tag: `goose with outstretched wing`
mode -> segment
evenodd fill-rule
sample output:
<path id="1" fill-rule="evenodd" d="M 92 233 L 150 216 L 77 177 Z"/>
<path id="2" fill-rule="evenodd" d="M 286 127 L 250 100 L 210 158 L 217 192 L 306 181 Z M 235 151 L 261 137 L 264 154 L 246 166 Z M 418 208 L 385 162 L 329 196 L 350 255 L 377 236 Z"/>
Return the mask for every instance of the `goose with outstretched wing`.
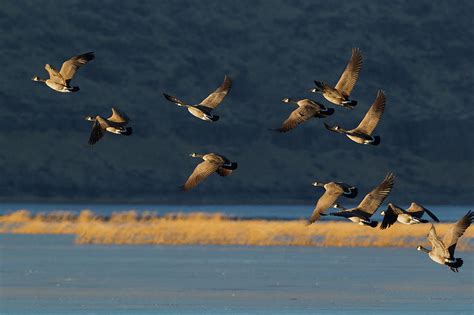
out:
<path id="1" fill-rule="evenodd" d="M 345 209 L 336 204 L 335 207 L 337 208 L 341 208 L 344 210 L 333 213 L 329 215 L 343 217 L 348 219 L 353 222 L 362 225 L 366 225 L 374 228 L 378 225 L 378 221 L 371 220 L 371 217 L 376 211 L 390 193 L 393 187 L 395 178 L 393 174 L 389 173 L 381 183 L 368 194 L 364 198 L 357 207 L 349 209 Z"/>
<path id="2" fill-rule="evenodd" d="M 358 190 L 356 187 L 340 182 L 331 182 L 327 183 L 315 182 L 312 185 L 316 187 L 323 187 L 325 190 L 324 194 L 319 198 L 311 216 L 308 222 L 310 224 L 315 222 L 320 219 L 320 218 L 328 208 L 332 207 L 340 196 L 343 196 L 347 198 L 353 198 L 357 196 Z"/>
<path id="3" fill-rule="evenodd" d="M 325 99 L 334 104 L 350 109 L 357 105 L 357 101 L 350 99 L 350 95 L 359 76 L 362 66 L 362 54 L 358 48 L 353 48 L 351 57 L 345 69 L 336 85 L 333 87 L 322 81 L 314 81 L 315 87 L 310 92 L 322 94 Z"/>
<path id="4" fill-rule="evenodd" d="M 349 130 L 344 129 L 338 125 L 332 126 L 328 124 L 324 123 L 325 127 L 329 130 L 338 133 L 344 134 L 350 139 L 355 142 L 359 144 L 363 144 L 378 145 L 380 142 L 380 136 L 373 136 L 372 134 L 374 130 L 378 124 L 384 111 L 385 107 L 386 98 L 385 93 L 381 90 L 379 90 L 375 100 L 362 120 L 356 128 Z"/>
<path id="5" fill-rule="evenodd" d="M 474 220 L 474 214 L 472 211 L 468 211 L 468 213 L 455 223 L 451 227 L 447 232 L 442 241 L 439 237 L 433 224 L 431 227 L 427 237 L 433 247 L 430 250 L 420 245 L 416 249 L 427 253 L 431 260 L 439 264 L 446 265 L 454 272 L 458 272 L 458 270 L 463 264 L 463 259 L 454 257 L 455 250 L 458 240 L 464 233 Z"/>
<path id="6" fill-rule="evenodd" d="M 205 179 L 213 173 L 217 173 L 221 176 L 229 176 L 238 166 L 237 162 L 232 162 L 228 159 L 222 155 L 214 153 L 202 154 L 193 153 L 189 156 L 196 158 L 200 158 L 204 160 L 204 161 L 197 165 L 193 172 L 189 177 L 186 182 L 182 187 L 185 192 L 196 186 Z"/>
<path id="7" fill-rule="evenodd" d="M 186 107 L 191 114 L 196 117 L 200 119 L 205 121 L 214 122 L 218 120 L 220 117 L 211 113 L 219 104 L 221 104 L 225 97 L 229 92 L 232 85 L 232 81 L 230 77 L 226 75 L 222 84 L 213 92 L 204 99 L 199 104 L 193 105 L 188 104 L 179 99 L 174 96 L 164 93 L 164 97 L 169 101 L 179 106 Z"/>
<path id="8" fill-rule="evenodd" d="M 48 64 L 45 65 L 45 69 L 49 75 L 49 79 L 43 79 L 38 76 L 34 76 L 32 80 L 45 83 L 49 87 L 55 91 L 64 93 L 75 92 L 79 91 L 79 86 L 71 86 L 71 81 L 75 74 L 78 69 L 89 62 L 95 58 L 94 52 L 89 52 L 79 55 L 75 56 L 65 61 L 59 71 L 56 70 Z"/>

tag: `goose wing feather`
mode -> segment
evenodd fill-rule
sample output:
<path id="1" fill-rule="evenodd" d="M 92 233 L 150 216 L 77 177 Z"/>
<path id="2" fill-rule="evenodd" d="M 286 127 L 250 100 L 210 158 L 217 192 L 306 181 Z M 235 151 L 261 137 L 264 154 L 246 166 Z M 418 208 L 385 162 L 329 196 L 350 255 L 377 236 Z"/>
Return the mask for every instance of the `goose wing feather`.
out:
<path id="1" fill-rule="evenodd" d="M 308 223 L 312 223 L 320 219 L 321 213 L 323 213 L 329 208 L 334 205 L 339 196 L 341 196 L 345 191 L 337 184 L 332 182 L 324 185 L 325 191 L 323 195 L 319 198 L 311 216 Z"/>
<path id="2" fill-rule="evenodd" d="M 335 87 L 335 89 L 341 92 L 344 96 L 349 96 L 358 78 L 360 71 L 362 67 L 362 56 L 360 50 L 357 48 L 353 48 L 351 57 L 345 69 Z"/>
<path id="3" fill-rule="evenodd" d="M 356 131 L 364 133 L 368 135 L 371 135 L 373 131 L 376 127 L 379 122 L 384 111 L 386 99 L 385 93 L 381 90 L 379 90 L 375 100 L 362 120 L 357 127 L 352 131 Z"/>
<path id="4" fill-rule="evenodd" d="M 312 117 L 318 112 L 317 108 L 316 108 L 312 106 L 301 106 L 294 110 L 287 119 L 283 122 L 281 127 L 277 129 L 276 130 L 280 132 L 287 132 L 295 128 L 300 124 L 308 120 Z"/>
<path id="5" fill-rule="evenodd" d="M 357 209 L 361 210 L 361 211 L 366 213 L 369 217 L 374 214 L 380 205 L 390 193 L 394 184 L 394 176 L 392 173 L 388 173 L 382 183 L 380 184 L 368 194 L 364 198 L 358 206 Z"/>
<path id="6" fill-rule="evenodd" d="M 189 177 L 185 184 L 183 185 L 183 189 L 186 191 L 196 186 L 206 178 L 210 175 L 215 172 L 221 167 L 223 163 L 217 163 L 213 161 L 210 161 L 206 160 L 197 165 L 193 172 Z"/>
<path id="7" fill-rule="evenodd" d="M 470 211 L 454 224 L 451 227 L 447 232 L 443 238 L 443 242 L 448 249 L 451 258 L 454 256 L 454 253 L 458 240 L 464 233 L 474 220 L 474 212 Z"/>
<path id="8" fill-rule="evenodd" d="M 232 81 L 231 78 L 226 75 L 222 84 L 213 92 L 198 104 L 198 107 L 202 108 L 203 107 L 208 109 L 209 111 L 217 107 L 223 100 L 230 90 L 232 85 Z"/>
<path id="9" fill-rule="evenodd" d="M 78 69 L 89 62 L 95 58 L 94 52 L 90 52 L 75 56 L 64 62 L 59 72 L 66 82 L 68 85 L 71 80 L 75 74 Z"/>

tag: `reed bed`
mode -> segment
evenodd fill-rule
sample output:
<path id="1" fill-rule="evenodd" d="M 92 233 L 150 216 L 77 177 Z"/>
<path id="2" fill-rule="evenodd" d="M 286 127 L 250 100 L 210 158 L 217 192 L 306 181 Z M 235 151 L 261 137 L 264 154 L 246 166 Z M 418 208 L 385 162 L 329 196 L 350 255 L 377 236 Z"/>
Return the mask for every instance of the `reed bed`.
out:
<path id="1" fill-rule="evenodd" d="M 33 215 L 24 209 L 0 217 L 0 233 L 31 234 L 74 234 L 76 244 L 109 244 L 132 245 L 158 244 L 167 245 L 187 245 L 191 244 L 212 245 L 290 246 L 345 247 L 415 247 L 421 244 L 429 244 L 426 237 L 431 224 L 421 224 L 410 226 L 398 224 L 386 230 L 374 229 L 349 222 L 321 222 L 308 226 L 304 220 L 287 221 L 265 220 L 240 220 L 227 217 L 221 214 L 198 213 L 182 214 L 178 213 L 159 216 L 155 213 L 145 212 L 139 214 L 133 211 L 114 213 L 108 217 L 98 216 L 88 210 L 82 211 L 79 215 L 68 212 L 53 212 Z M 458 244 L 458 251 L 473 251 L 474 228 L 467 230 Z M 442 236 L 453 223 L 436 224 L 437 233 Z"/>

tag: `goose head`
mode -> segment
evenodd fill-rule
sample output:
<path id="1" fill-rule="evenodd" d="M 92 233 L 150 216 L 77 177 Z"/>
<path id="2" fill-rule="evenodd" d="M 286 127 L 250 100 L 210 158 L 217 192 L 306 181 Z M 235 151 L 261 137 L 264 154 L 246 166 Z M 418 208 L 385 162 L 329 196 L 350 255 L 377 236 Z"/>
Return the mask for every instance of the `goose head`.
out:
<path id="1" fill-rule="evenodd" d="M 90 121 L 95 121 L 96 119 L 92 116 L 87 116 L 86 115 L 85 120 Z"/>
<path id="2" fill-rule="evenodd" d="M 282 99 L 282 102 L 287 103 L 291 102 L 290 101 L 290 99 L 289 98 L 286 98 Z"/>
<path id="3" fill-rule="evenodd" d="M 427 253 L 431 252 L 430 251 L 422 246 L 420 245 L 418 246 L 417 247 L 418 252 L 419 251 L 423 251 Z"/>
<path id="4" fill-rule="evenodd" d="M 199 157 L 200 155 L 196 153 L 192 153 L 191 152 L 190 157 Z"/>
<path id="5" fill-rule="evenodd" d="M 32 81 L 40 81 L 40 78 L 38 76 L 34 76 L 32 79 Z"/>
<path id="6" fill-rule="evenodd" d="M 323 183 L 315 181 L 315 182 L 312 183 L 313 186 L 318 187 L 322 187 L 325 185 Z"/>

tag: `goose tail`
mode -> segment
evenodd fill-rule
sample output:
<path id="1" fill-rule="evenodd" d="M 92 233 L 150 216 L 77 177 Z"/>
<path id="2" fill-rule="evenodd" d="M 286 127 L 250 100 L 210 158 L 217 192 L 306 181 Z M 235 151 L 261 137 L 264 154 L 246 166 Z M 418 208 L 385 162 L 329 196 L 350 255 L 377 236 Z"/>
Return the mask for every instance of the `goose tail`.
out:
<path id="1" fill-rule="evenodd" d="M 369 144 L 376 146 L 380 144 L 381 140 L 380 136 L 374 136 L 373 139 L 374 137 L 374 141 Z"/>
<path id="2" fill-rule="evenodd" d="M 325 117 L 333 115 L 335 110 L 332 108 L 327 108 L 320 112 L 320 113 L 323 117 Z"/>
<path id="3" fill-rule="evenodd" d="M 121 131 L 121 134 L 125 136 L 129 136 L 131 135 L 133 131 L 132 127 L 128 127 L 123 131 Z"/>
<path id="4" fill-rule="evenodd" d="M 349 99 L 347 100 L 342 102 L 341 105 L 344 107 L 351 109 L 357 105 L 359 103 L 355 100 L 351 100 Z"/>
<path id="5" fill-rule="evenodd" d="M 460 268 L 463 264 L 463 260 L 460 258 L 456 258 L 454 262 L 446 262 L 445 264 L 454 272 L 458 272 L 458 268 Z"/>
<path id="6" fill-rule="evenodd" d="M 378 223 L 377 221 L 371 221 L 371 222 L 367 224 L 369 226 L 373 228 L 377 227 Z"/>

